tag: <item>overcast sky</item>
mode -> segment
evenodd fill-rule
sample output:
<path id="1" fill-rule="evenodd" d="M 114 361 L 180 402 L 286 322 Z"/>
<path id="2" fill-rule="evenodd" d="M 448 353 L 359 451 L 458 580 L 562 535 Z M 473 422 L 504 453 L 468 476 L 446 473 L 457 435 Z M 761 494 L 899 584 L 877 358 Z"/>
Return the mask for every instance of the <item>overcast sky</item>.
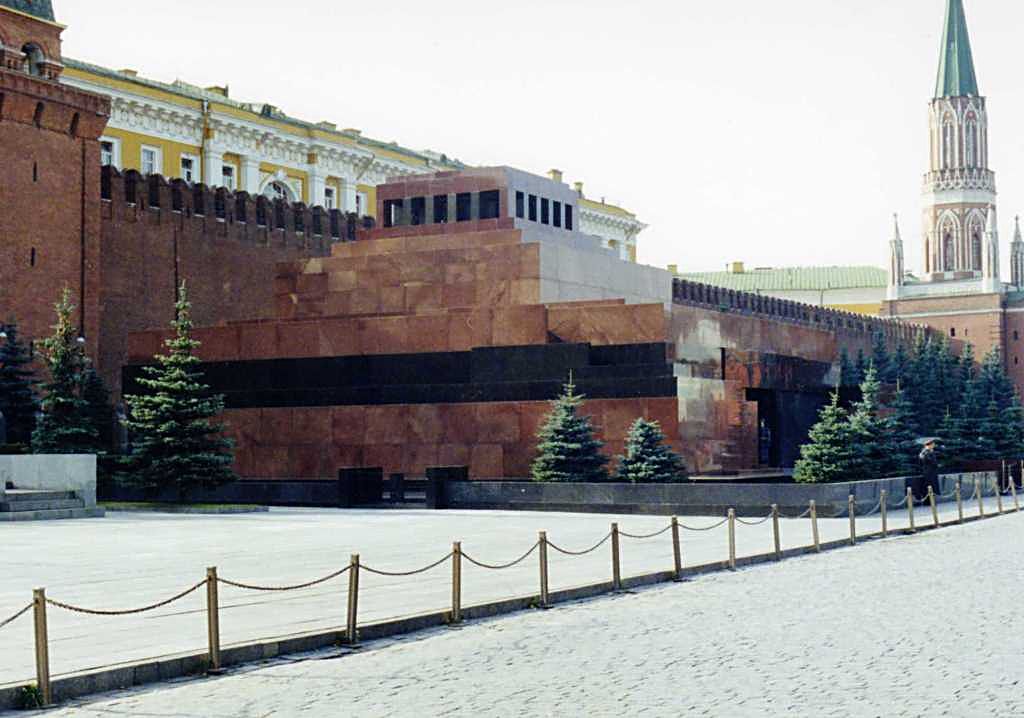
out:
<path id="1" fill-rule="evenodd" d="M 717 269 L 734 259 L 758 266 L 886 264 L 892 212 L 900 214 L 909 268 L 921 268 L 921 178 L 927 167 L 927 104 L 934 89 L 945 0 L 712 0 L 521 0 L 511 3 L 458 0 L 363 2 L 328 0 L 53 0 L 58 20 L 66 25 L 64 51 L 68 56 L 164 81 L 185 80 L 198 85 L 229 84 L 233 99 L 270 102 L 295 117 L 362 129 L 369 136 L 419 149 L 433 149 L 478 165 L 505 164 L 540 173 L 560 167 L 568 182 L 584 181 L 586 196 L 622 204 L 651 226 L 641 236 L 640 261 L 695 270 Z M 998 0 L 965 0 L 980 90 L 989 98 L 991 159 L 997 178 L 1005 278 L 1014 214 L 1024 209 L 1024 134 L 1011 130 L 1024 120 L 1024 85 L 1020 82 L 1024 5 Z"/>

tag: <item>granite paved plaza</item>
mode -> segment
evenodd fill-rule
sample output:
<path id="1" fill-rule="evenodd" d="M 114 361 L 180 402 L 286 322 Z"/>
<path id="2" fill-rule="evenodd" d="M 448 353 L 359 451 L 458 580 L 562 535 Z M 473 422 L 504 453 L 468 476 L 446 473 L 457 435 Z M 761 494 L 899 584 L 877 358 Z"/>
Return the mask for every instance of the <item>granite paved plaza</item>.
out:
<path id="1" fill-rule="evenodd" d="M 618 520 L 623 530 L 641 535 L 667 525 L 667 517 L 507 512 L 350 511 L 277 508 L 268 513 L 230 516 L 180 516 L 116 512 L 101 520 L 47 522 L 0 526 L 0 546 L 4 547 L 5 578 L 0 584 L 0 616 L 5 617 L 30 601 L 32 587 L 45 586 L 49 598 L 90 608 L 119 609 L 152 604 L 204 579 L 206 566 L 218 566 L 221 577 L 249 583 L 289 584 L 312 580 L 346 565 L 352 552 L 359 552 L 365 565 L 396 572 L 426 565 L 450 552 L 452 540 L 462 540 L 465 553 L 489 563 L 507 562 L 520 555 L 535 542 L 538 530 L 547 530 L 551 541 L 572 551 L 589 547 L 608 532 L 610 521 Z M 150 612 L 122 617 L 89 616 L 49 608 L 51 672 L 56 676 L 83 669 L 206 648 L 205 596 L 202 589 L 176 603 Z M 257 593 L 221 586 L 221 628 L 223 645 L 340 626 L 344 623 L 347 583 L 344 577 L 309 589 L 286 593 Z M 366 622 L 444 609 L 450 605 L 450 572 L 447 564 L 420 576 L 392 578 L 362 573 L 359 620 Z M 463 605 L 537 593 L 536 555 L 513 569 L 495 572 L 464 564 Z M 31 619 L 27 616 L 0 631 L 0 686 L 34 677 Z M 608 544 L 586 557 L 569 557 L 550 551 L 551 590 L 609 580 L 610 573 Z M 667 534 L 644 541 L 622 538 L 623 575 L 629 576 L 672 568 L 671 536 Z M 723 561 L 727 556 L 726 526 L 709 531 L 681 532 L 685 565 Z M 738 552 L 742 556 L 771 550 L 770 522 L 757 526 L 738 525 Z M 812 540 L 809 520 L 783 520 L 781 531 L 785 548 L 807 545 Z M 822 541 L 848 536 L 847 519 L 820 520 Z M 699 527 L 715 524 L 717 517 L 683 519 L 684 524 Z M 878 516 L 858 522 L 860 530 L 878 530 Z M 892 512 L 891 525 L 906 525 L 906 515 Z"/>
<path id="2" fill-rule="evenodd" d="M 1024 714 L 1024 633 L 1019 629 L 1024 602 L 1024 517 L 1020 514 L 742 570 L 703 576 L 695 580 L 468 624 L 375 643 L 362 652 L 341 657 L 335 649 L 235 670 L 219 678 L 186 680 L 77 701 L 50 715 L 90 717 L 131 715 L 188 717 L 327 716 L 634 716 L 708 715 L 713 716 L 1007 716 Z M 491 516 L 491 522 L 530 523 L 538 518 Z"/>

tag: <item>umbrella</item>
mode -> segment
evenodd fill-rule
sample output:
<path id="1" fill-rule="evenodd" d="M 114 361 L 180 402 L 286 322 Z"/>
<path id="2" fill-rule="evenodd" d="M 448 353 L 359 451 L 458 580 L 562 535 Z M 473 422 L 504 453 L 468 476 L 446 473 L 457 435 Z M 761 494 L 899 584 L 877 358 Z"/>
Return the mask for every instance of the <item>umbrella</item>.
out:
<path id="1" fill-rule="evenodd" d="M 923 437 L 917 439 L 916 442 L 919 445 L 923 446 L 927 445 L 931 443 L 940 443 L 941 441 L 940 437 Z"/>

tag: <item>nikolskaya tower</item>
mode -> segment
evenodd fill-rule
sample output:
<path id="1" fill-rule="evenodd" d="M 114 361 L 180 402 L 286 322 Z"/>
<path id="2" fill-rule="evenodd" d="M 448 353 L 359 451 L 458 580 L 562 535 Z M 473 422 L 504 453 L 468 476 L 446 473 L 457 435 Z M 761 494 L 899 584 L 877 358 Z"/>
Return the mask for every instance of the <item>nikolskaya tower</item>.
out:
<path id="1" fill-rule="evenodd" d="M 962 0 L 947 0 L 946 12 L 935 91 L 929 107 L 930 167 L 924 178 L 923 195 L 923 281 L 910 283 L 905 276 L 902 244 L 898 228 L 890 246 L 890 280 L 889 299 L 947 293 L 1001 293 L 995 175 L 990 168 L 988 132 L 989 122 L 985 98 L 980 94 Z M 1024 265 L 1024 247 L 1018 232 L 1014 242 L 1013 283 L 1019 286 Z"/>

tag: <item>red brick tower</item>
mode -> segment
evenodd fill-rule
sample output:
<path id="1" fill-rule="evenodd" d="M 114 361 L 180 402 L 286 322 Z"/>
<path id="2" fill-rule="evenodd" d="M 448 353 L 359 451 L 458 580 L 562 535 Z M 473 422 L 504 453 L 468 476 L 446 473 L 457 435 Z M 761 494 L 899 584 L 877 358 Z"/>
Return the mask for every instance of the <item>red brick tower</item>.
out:
<path id="1" fill-rule="evenodd" d="M 79 323 L 93 353 L 96 347 L 97 283 L 96 260 L 100 233 L 99 136 L 108 122 L 109 100 L 58 84 L 61 69 L 61 25 L 55 22 L 49 0 L 0 0 L 0 320 L 17 320 L 24 335 L 31 339 L 45 335 L 53 321 L 53 305 L 63 287 L 69 287 L 79 308 Z"/>

